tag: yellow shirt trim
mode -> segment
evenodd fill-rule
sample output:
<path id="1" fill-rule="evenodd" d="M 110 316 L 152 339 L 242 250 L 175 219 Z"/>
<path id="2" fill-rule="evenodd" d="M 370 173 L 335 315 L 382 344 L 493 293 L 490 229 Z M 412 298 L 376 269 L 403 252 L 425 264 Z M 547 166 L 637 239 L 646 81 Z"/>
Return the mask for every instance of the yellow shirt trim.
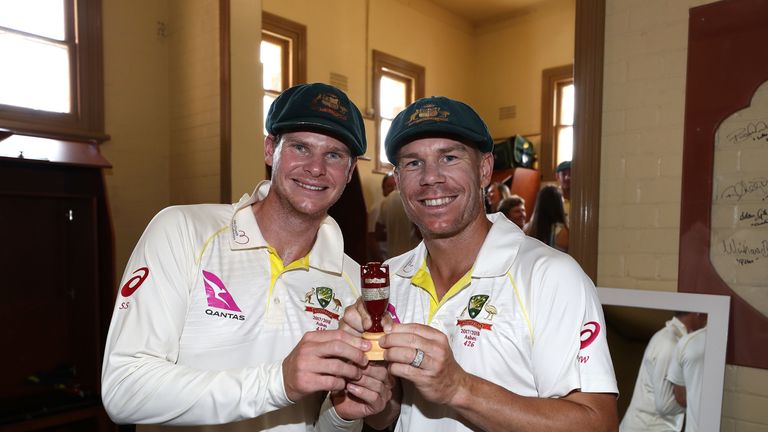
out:
<path id="1" fill-rule="evenodd" d="M 271 246 L 267 246 L 270 265 L 270 281 L 267 302 L 267 312 L 269 307 L 273 293 L 273 289 L 278 278 L 285 272 L 297 269 L 302 269 L 309 270 L 309 254 L 285 266 L 277 251 Z"/>
<path id="2" fill-rule="evenodd" d="M 451 286 L 442 299 L 438 299 L 434 283 L 428 270 L 425 257 L 425 259 L 418 270 L 411 279 L 411 283 L 425 290 L 430 296 L 430 309 L 427 324 L 431 322 L 434 315 L 441 305 L 451 298 L 471 283 L 472 268 L 466 273 L 456 282 Z"/>
<path id="3" fill-rule="evenodd" d="M 356 297 L 360 297 L 360 293 L 358 293 L 357 287 L 353 282 L 350 277 L 346 272 L 342 272 L 342 275 L 344 279 L 348 284 L 350 287 L 352 292 Z"/>
<path id="4" fill-rule="evenodd" d="M 217 236 L 229 227 L 229 225 L 225 225 L 214 233 L 205 241 L 201 251 L 200 252 L 200 253 L 196 259 L 196 264 L 199 265 L 202 259 L 202 257 L 205 251 L 214 238 Z"/>
<path id="5" fill-rule="evenodd" d="M 532 327 L 529 317 L 523 303 L 518 289 L 510 273 L 506 273 L 510 281 L 520 308 L 526 321 L 527 326 L 528 328 L 532 343 L 534 342 L 534 338 L 533 334 Z"/>

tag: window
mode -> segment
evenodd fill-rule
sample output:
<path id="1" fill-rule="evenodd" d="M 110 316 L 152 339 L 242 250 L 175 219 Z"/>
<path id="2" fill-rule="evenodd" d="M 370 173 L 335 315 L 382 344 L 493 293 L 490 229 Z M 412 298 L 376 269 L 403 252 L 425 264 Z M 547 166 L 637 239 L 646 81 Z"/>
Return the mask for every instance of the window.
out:
<path id="1" fill-rule="evenodd" d="M 419 98 L 424 97 L 424 81 L 425 71 L 424 67 L 403 60 L 378 51 L 373 50 L 374 78 L 374 100 L 376 127 L 376 162 L 375 171 L 382 173 L 390 171 L 392 167 L 387 160 L 384 147 L 384 140 L 394 117 L 408 105 Z"/>
<path id="2" fill-rule="evenodd" d="M 3 0 L 0 4 L 0 57 L 4 66 L 0 69 L 0 127 L 21 134 L 62 139 L 101 141 L 106 139 L 103 130 L 103 81 L 101 43 L 101 0 Z"/>
<path id="3" fill-rule="evenodd" d="M 264 125 L 266 122 L 266 116 L 272 103 L 282 91 L 292 86 L 306 81 L 306 27 L 302 25 L 263 11 L 262 18 L 262 40 L 260 48 L 263 68 L 263 84 L 264 92 L 263 107 Z M 263 135 L 267 135 L 266 128 Z"/>
<path id="4" fill-rule="evenodd" d="M 572 65 L 543 70 L 542 79 L 542 139 L 540 161 L 540 167 L 544 180 L 554 180 L 554 169 L 560 162 L 573 159 L 573 126 L 575 102 L 575 88 L 573 82 L 573 69 Z"/>
<path id="5" fill-rule="evenodd" d="M 574 108 L 574 86 L 572 78 L 571 80 L 563 81 L 557 83 L 557 87 L 555 101 L 556 106 L 555 115 L 555 165 L 565 161 L 571 161 L 573 154 L 573 130 Z"/>

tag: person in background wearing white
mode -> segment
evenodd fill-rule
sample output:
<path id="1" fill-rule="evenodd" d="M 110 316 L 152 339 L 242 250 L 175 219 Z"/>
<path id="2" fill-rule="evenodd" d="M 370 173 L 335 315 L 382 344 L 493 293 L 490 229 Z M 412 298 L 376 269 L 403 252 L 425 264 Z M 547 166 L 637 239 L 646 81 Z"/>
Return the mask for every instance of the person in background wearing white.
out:
<path id="1" fill-rule="evenodd" d="M 701 394 L 703 379 L 703 370 L 706 341 L 706 326 L 684 336 L 678 342 L 675 352 L 675 356 L 669 367 L 667 378 L 674 386 L 674 392 L 675 398 L 680 405 L 685 407 L 685 432 L 697 432 L 699 428 Z"/>
<path id="2" fill-rule="evenodd" d="M 368 212 L 367 217 L 367 223 L 368 237 L 367 241 L 368 261 L 376 261 L 380 262 L 384 260 L 387 255 L 387 247 L 385 234 L 384 230 L 379 232 L 380 239 L 377 235 L 377 224 L 384 200 L 395 190 L 396 186 L 395 180 L 392 172 L 388 172 L 382 179 L 381 187 L 382 191 L 382 195 L 374 204 Z"/>
<path id="3" fill-rule="evenodd" d="M 706 323 L 701 317 L 707 315 L 691 312 L 677 311 L 671 319 L 665 323 L 665 327 L 656 332 L 649 341 L 645 349 L 630 403 L 620 425 L 620 432 L 663 432 L 682 431 L 685 408 L 676 401 L 673 389 L 673 384 L 667 380 L 667 372 L 675 356 L 675 351 L 678 341 L 688 333 L 699 329 Z"/>

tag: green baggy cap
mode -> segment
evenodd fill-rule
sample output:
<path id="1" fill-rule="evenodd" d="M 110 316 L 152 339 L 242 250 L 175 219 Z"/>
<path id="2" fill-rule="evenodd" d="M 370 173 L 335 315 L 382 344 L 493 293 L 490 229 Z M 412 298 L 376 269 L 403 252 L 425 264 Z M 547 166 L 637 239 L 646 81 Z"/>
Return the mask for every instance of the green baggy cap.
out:
<path id="1" fill-rule="evenodd" d="M 366 152 L 367 146 L 362 115 L 359 110 L 343 91 L 335 87 L 321 83 L 313 83 L 294 86 L 282 92 L 271 105 L 268 112 L 266 123 L 266 130 L 273 135 L 277 135 L 288 132 L 309 131 L 331 136 L 345 143 L 349 148 L 353 156 L 360 156 Z"/>
<path id="2" fill-rule="evenodd" d="M 465 103 L 441 96 L 434 96 L 417 100 L 398 114 L 393 121 L 385 139 L 385 149 L 388 160 L 395 166 L 398 151 L 403 146 L 417 139 L 433 137 L 447 137 L 474 146 L 484 153 L 492 152 L 494 143 L 487 126 L 477 113 Z"/>

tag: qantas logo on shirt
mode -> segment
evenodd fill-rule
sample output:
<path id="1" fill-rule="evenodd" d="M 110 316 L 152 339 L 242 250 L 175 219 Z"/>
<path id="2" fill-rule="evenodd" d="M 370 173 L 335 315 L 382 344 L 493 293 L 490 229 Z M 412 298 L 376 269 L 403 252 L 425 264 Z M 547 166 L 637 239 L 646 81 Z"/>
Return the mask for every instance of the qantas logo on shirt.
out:
<path id="1" fill-rule="evenodd" d="M 207 301 L 209 307 L 234 312 L 242 312 L 236 303 L 220 278 L 213 273 L 203 270 L 202 272 L 204 280 L 203 279 Z M 206 309 L 206 315 L 217 316 L 239 320 L 245 320 L 245 316 L 237 314 Z"/>

